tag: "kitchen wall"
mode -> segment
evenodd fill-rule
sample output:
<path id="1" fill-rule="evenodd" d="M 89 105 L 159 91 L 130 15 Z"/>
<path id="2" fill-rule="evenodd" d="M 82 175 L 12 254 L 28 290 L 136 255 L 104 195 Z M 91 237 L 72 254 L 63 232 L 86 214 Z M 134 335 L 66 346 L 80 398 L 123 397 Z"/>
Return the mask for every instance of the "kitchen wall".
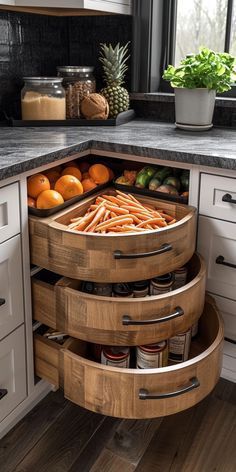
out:
<path id="1" fill-rule="evenodd" d="M 118 42 L 125 43 L 132 39 L 132 17 L 124 16 L 70 17 L 65 18 L 3 11 L 0 14 L 0 119 L 2 119 L 4 110 L 10 116 L 19 117 L 20 107 L 20 91 L 23 85 L 22 76 L 56 75 L 56 65 L 95 65 L 98 88 L 102 87 L 102 73 L 98 58 L 98 53 L 100 42 L 110 42 L 114 45 Z M 130 70 L 127 76 L 127 87 L 130 87 Z"/>

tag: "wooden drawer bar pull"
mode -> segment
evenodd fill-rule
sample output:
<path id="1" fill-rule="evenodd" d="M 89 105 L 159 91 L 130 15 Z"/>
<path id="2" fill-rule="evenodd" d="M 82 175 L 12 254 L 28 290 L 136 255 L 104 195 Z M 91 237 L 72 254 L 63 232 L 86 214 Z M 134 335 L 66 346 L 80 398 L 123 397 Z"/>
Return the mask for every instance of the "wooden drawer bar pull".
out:
<path id="1" fill-rule="evenodd" d="M 1 401 L 3 397 L 7 395 L 8 391 L 7 389 L 0 389 L 0 399 Z"/>
<path id="2" fill-rule="evenodd" d="M 224 195 L 223 194 L 222 201 L 225 202 L 236 204 L 236 200 L 231 197 L 233 196 L 227 193 Z"/>
<path id="3" fill-rule="evenodd" d="M 236 264 L 233 264 L 229 262 L 225 262 L 224 259 L 225 258 L 221 255 L 219 255 L 216 259 L 216 264 L 224 265 L 230 267 L 235 268 L 236 270 Z"/>
<path id="4" fill-rule="evenodd" d="M 172 320 L 173 319 L 184 315 L 184 310 L 180 307 L 176 307 L 174 312 L 168 315 L 161 318 L 156 319 L 140 320 L 132 320 L 132 318 L 128 315 L 124 315 L 122 320 L 122 324 L 127 326 L 130 325 L 145 325 L 156 324 Z"/>
<path id="5" fill-rule="evenodd" d="M 171 392 L 159 394 L 150 394 L 148 390 L 144 389 L 140 389 L 139 392 L 139 399 L 141 400 L 158 399 L 162 399 L 175 397 L 186 393 L 200 386 L 200 384 L 199 380 L 195 377 L 194 377 L 190 379 L 191 384 L 186 386 L 181 389 L 174 392 Z"/>
<path id="6" fill-rule="evenodd" d="M 134 253 L 130 254 L 122 253 L 124 252 L 117 250 L 118 251 L 114 251 L 113 255 L 115 259 L 133 259 L 140 258 L 149 257 L 161 254 L 172 250 L 172 246 L 171 245 L 167 243 L 168 244 L 163 244 L 160 249 L 151 252 L 139 253 Z"/>
<path id="7" fill-rule="evenodd" d="M 3 298 L 0 298 L 0 306 L 4 305 L 6 302 L 7 301 Z"/>

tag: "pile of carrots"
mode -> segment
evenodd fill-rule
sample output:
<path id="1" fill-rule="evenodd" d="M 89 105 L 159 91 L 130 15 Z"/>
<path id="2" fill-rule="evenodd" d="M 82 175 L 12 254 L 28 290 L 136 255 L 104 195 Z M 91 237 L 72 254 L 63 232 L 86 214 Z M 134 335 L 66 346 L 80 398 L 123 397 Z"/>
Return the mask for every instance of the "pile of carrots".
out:
<path id="1" fill-rule="evenodd" d="M 117 190 L 116 191 L 116 195 L 102 195 L 97 197 L 94 204 L 90 205 L 85 215 L 71 219 L 71 222 L 67 228 L 79 231 L 105 234 L 129 232 L 141 232 L 159 229 L 175 223 L 176 219 L 166 213 L 164 210 L 158 209 L 151 205 L 142 203 L 131 194 L 126 194 Z"/>

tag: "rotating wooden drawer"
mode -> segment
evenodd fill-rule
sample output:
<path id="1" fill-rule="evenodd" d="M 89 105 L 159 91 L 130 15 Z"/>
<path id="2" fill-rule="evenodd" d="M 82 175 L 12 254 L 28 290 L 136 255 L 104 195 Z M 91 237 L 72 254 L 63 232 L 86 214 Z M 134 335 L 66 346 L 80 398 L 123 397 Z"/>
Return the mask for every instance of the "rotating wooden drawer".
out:
<path id="1" fill-rule="evenodd" d="M 188 265 L 188 282 L 184 287 L 160 296 L 153 296 L 142 298 L 131 298 L 127 299 L 95 296 L 80 291 L 80 281 L 62 278 L 53 285 L 58 278 L 55 274 L 45 271 L 36 275 L 32 282 L 33 304 L 34 318 L 51 327 L 77 338 L 100 344 L 131 345 L 146 344 L 169 338 L 177 333 L 186 331 L 199 318 L 203 311 L 205 294 L 205 280 L 206 272 L 204 262 L 200 255 L 194 254 Z M 51 284 L 45 281 L 51 276 Z"/>
<path id="2" fill-rule="evenodd" d="M 85 214 L 89 206 L 95 201 L 96 197 L 92 196 L 49 218 L 39 218 L 30 216 L 29 220 L 31 253 L 31 263 L 65 276 L 82 280 L 114 282 L 132 281 L 150 278 L 173 270 L 185 264 L 193 255 L 195 248 L 196 216 L 196 210 L 192 207 L 141 196 L 139 200 L 145 203 L 154 205 L 165 210 L 171 215 L 177 219 L 177 223 L 160 229 L 141 233 L 107 234 L 84 233 L 68 229 L 71 218 Z M 104 190 L 97 193 L 115 194 L 114 190 Z"/>
<path id="3" fill-rule="evenodd" d="M 201 318 L 198 337 L 192 344 L 190 360 L 183 363 L 162 368 L 141 370 L 133 369 L 124 369 L 102 365 L 86 358 L 86 342 L 74 340 L 68 349 L 61 349 L 60 355 L 64 360 L 64 393 L 66 398 L 79 405 L 92 411 L 111 416 L 125 418 L 150 418 L 169 415 L 186 409 L 196 404 L 209 394 L 216 384 L 220 375 L 222 359 L 223 337 L 223 324 L 220 316 L 212 300 L 206 302 L 204 312 Z M 43 360 L 43 350 L 41 356 Z"/>

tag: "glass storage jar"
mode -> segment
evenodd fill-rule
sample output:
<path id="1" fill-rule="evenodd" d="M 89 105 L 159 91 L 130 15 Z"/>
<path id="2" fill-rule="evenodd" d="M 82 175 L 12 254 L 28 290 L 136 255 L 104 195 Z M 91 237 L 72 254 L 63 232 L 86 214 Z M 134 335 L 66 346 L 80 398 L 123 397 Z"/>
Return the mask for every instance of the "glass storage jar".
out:
<path id="1" fill-rule="evenodd" d="M 61 66 L 57 67 L 58 77 L 63 77 L 63 85 L 65 89 L 66 93 L 66 118 L 80 118 L 80 104 L 82 100 L 87 94 L 96 92 L 96 82 L 93 73 L 95 67 L 85 66 Z"/>
<path id="2" fill-rule="evenodd" d="M 66 116 L 66 109 L 65 92 L 62 86 L 62 79 L 57 77 L 24 77 L 25 84 L 21 92 L 21 102 L 22 120 L 65 120 Z"/>

